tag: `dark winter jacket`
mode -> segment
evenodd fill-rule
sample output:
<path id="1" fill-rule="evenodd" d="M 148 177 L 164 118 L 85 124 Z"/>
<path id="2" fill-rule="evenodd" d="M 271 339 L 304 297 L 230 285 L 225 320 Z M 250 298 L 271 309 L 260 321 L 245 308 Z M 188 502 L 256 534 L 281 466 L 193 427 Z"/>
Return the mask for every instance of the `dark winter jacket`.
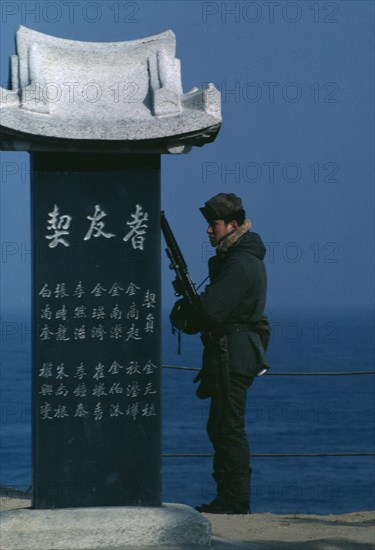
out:
<path id="1" fill-rule="evenodd" d="M 215 337 L 212 342 L 205 345 L 203 368 L 212 373 L 220 371 L 220 359 L 219 340 L 224 334 L 227 340 L 229 363 L 229 371 L 244 374 L 250 376 L 255 376 L 268 366 L 260 338 L 251 325 L 260 319 L 264 312 L 266 297 L 266 273 L 263 261 L 266 250 L 260 236 L 256 233 L 249 231 L 251 223 L 247 221 L 234 232 L 220 242 L 217 248 L 217 254 L 209 260 L 209 267 L 210 283 L 200 297 L 200 311 L 203 318 L 208 332 Z"/>

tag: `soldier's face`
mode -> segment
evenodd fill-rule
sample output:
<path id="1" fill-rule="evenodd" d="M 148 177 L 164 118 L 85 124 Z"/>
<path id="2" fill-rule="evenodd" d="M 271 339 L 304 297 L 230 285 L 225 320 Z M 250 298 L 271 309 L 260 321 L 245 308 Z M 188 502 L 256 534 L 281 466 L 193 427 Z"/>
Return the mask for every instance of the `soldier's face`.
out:
<path id="1" fill-rule="evenodd" d="M 218 244 L 220 240 L 235 229 L 233 222 L 226 223 L 224 220 L 213 220 L 209 225 L 207 231 L 211 245 L 214 247 Z"/>

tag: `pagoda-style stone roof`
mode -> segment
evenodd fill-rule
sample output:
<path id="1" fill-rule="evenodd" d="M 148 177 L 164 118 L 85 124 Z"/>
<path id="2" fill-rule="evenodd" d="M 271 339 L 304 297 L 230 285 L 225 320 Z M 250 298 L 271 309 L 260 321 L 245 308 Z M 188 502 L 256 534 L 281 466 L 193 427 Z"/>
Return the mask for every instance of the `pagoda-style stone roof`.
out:
<path id="1" fill-rule="evenodd" d="M 200 146 L 214 140 L 221 125 L 221 109 L 220 94 L 213 84 L 208 84 L 202 91 L 195 88 L 185 95 L 182 90 L 180 62 L 175 56 L 176 46 L 174 33 L 170 31 L 142 39 L 125 42 L 103 43 L 81 42 L 53 37 L 20 26 L 16 34 L 17 55 L 11 56 L 11 90 L 0 88 L 0 148 L 4 150 L 48 151 L 90 151 L 161 153 L 185 153 L 194 145 Z"/>

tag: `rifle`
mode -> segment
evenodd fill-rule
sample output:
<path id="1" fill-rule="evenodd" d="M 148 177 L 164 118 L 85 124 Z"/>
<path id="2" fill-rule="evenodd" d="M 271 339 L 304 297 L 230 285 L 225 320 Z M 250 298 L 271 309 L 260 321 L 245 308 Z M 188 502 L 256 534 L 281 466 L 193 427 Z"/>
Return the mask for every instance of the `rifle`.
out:
<path id="1" fill-rule="evenodd" d="M 184 299 L 191 306 L 195 305 L 199 299 L 199 295 L 190 277 L 184 258 L 163 211 L 161 213 L 161 227 L 167 246 L 166 251 L 167 255 L 170 260 L 170 269 L 174 270 L 177 278 L 172 282 L 176 296 L 182 296 L 183 299 L 176 302 L 171 315 L 172 326 L 178 329 L 178 353 L 181 354 L 181 331 L 190 334 L 195 334 L 203 329 L 199 320 L 188 320 L 184 318 Z M 219 339 L 221 357 L 224 361 L 221 371 L 224 389 L 227 390 L 229 387 L 228 352 L 226 335 Z M 193 382 L 200 382 L 196 392 L 197 396 L 202 399 L 208 398 L 211 394 L 206 381 L 203 376 L 203 368 L 194 379 Z M 201 336 L 202 341 L 204 345 L 212 345 L 212 336 L 209 331 L 205 331 Z"/>
<path id="2" fill-rule="evenodd" d="M 172 283 L 176 296 L 182 296 L 191 305 L 195 304 L 199 296 L 194 284 L 192 281 L 188 272 L 187 265 L 173 233 L 163 211 L 161 213 L 161 228 L 167 245 L 166 252 L 170 262 L 170 269 L 175 270 L 176 278 Z"/>

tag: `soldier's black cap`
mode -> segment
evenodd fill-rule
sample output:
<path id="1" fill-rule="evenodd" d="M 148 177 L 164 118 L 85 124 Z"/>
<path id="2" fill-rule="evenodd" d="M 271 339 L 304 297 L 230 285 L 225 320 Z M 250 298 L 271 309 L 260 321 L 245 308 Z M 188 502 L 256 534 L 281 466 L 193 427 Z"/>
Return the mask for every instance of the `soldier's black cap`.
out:
<path id="1" fill-rule="evenodd" d="M 235 218 L 239 215 L 245 215 L 245 211 L 244 211 L 241 198 L 232 193 L 227 194 L 225 193 L 220 193 L 205 202 L 204 206 L 199 209 L 209 223 L 215 220 L 220 220 L 229 221 Z"/>

